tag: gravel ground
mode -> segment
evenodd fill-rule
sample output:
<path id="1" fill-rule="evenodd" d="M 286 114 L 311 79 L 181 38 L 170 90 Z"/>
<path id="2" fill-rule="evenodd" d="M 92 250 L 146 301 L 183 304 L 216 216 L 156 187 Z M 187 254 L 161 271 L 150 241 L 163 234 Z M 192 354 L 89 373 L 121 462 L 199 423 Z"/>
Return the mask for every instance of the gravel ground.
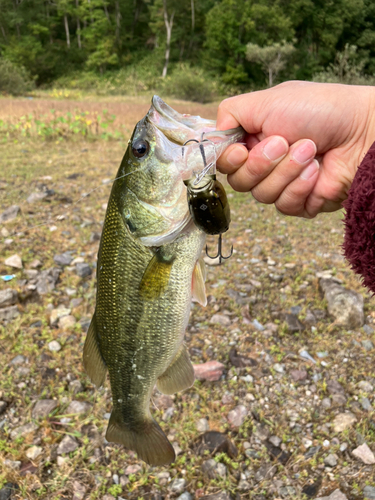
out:
<path id="1" fill-rule="evenodd" d="M 191 389 L 171 397 L 154 392 L 152 412 L 177 450 L 177 461 L 168 468 L 152 468 L 137 460 L 136 455 L 103 439 L 111 409 L 110 384 L 96 391 L 81 368 L 83 344 L 95 302 L 95 277 L 96 257 L 110 186 L 126 144 L 98 142 L 92 143 L 28 144 L 0 145 L 0 191 L 1 195 L 0 216 L 0 276 L 15 275 L 7 282 L 0 280 L 0 359 L 2 366 L 0 385 L 0 499 L 36 498 L 47 499 L 205 499 L 216 500 L 289 498 L 375 499 L 374 345 L 375 341 L 374 302 L 340 255 L 343 236 L 342 213 L 328 214 L 311 221 L 283 217 L 272 208 L 257 204 L 249 195 L 229 192 L 233 223 L 224 238 L 225 252 L 233 243 L 234 255 L 220 267 L 208 259 L 207 308 L 193 303 L 186 339 L 198 380 Z M 215 252 L 216 238 L 208 238 L 209 251 Z"/>

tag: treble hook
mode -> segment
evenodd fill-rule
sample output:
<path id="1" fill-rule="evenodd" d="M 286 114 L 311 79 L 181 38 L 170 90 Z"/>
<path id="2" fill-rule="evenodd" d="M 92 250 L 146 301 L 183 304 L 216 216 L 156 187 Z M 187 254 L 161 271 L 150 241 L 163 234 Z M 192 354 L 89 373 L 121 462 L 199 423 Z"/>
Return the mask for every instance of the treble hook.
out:
<path id="1" fill-rule="evenodd" d="M 215 259 L 219 257 L 219 264 L 223 263 L 222 262 L 222 259 L 226 260 L 230 258 L 232 256 L 233 252 L 233 245 L 232 245 L 230 254 L 227 256 L 222 255 L 222 236 L 220 233 L 218 243 L 218 251 L 216 256 L 210 256 L 208 253 L 208 248 L 206 244 L 206 255 L 211 259 Z"/>

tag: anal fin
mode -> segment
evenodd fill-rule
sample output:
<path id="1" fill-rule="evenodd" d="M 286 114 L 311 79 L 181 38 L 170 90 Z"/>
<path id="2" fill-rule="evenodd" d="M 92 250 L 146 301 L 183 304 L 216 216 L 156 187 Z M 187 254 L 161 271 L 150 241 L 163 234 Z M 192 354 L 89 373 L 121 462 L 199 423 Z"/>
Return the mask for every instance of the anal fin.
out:
<path id="1" fill-rule="evenodd" d="M 113 409 L 106 434 L 106 439 L 110 442 L 118 443 L 137 453 L 140 458 L 150 465 L 158 466 L 172 463 L 175 459 L 175 453 L 173 447 L 160 427 L 154 419 L 150 416 L 142 422 L 130 426 L 124 422 L 121 417 L 121 412 L 117 409 Z"/>
<path id="2" fill-rule="evenodd" d="M 160 376 L 157 382 L 157 386 L 160 391 L 165 394 L 173 394 L 188 388 L 192 386 L 195 380 L 194 369 L 191 363 L 190 358 L 185 345 L 182 345 L 172 362 L 165 372 Z"/>
<path id="3" fill-rule="evenodd" d="M 96 318 L 96 313 L 94 313 L 88 331 L 83 352 L 83 363 L 85 371 L 93 383 L 97 387 L 101 387 L 105 380 L 107 369 L 106 365 L 100 351 L 98 342 Z"/>
<path id="4" fill-rule="evenodd" d="M 204 307 L 207 305 L 207 300 L 205 288 L 206 270 L 204 261 L 200 258 L 197 262 L 193 271 L 192 280 L 192 299 L 198 302 Z"/>

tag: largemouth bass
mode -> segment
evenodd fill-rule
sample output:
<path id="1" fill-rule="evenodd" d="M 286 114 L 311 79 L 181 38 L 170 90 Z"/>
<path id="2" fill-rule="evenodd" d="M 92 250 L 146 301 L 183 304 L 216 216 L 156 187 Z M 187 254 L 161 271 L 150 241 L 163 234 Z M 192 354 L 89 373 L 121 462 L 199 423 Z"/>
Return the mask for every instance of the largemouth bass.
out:
<path id="1" fill-rule="evenodd" d="M 119 443 L 136 452 L 141 459 L 152 465 L 162 465 L 174 462 L 175 452 L 163 431 L 151 415 L 149 408 L 151 394 L 155 385 L 163 394 L 171 394 L 189 388 L 194 383 L 194 372 L 183 339 L 189 316 L 192 294 L 202 305 L 206 303 L 203 266 L 200 257 L 206 234 L 195 226 L 190 216 L 184 180 L 192 176 L 194 169 L 202 170 L 201 154 L 193 145 L 182 154 L 182 146 L 188 139 L 200 139 L 204 134 L 207 155 L 219 156 L 228 145 L 239 140 L 243 135 L 242 129 L 215 133 L 215 122 L 195 116 L 180 115 L 155 95 L 149 112 L 136 126 L 112 188 L 104 223 L 98 256 L 96 309 L 91 322 L 84 347 L 83 361 L 86 372 L 97 387 L 103 385 L 108 369 L 112 393 L 113 407 L 106 435 L 107 441 Z"/>

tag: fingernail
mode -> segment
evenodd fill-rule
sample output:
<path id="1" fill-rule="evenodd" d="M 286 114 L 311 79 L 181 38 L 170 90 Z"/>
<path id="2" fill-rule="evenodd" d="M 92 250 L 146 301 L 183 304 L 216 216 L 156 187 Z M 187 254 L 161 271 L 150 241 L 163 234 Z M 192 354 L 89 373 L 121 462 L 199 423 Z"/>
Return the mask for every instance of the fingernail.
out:
<path id="1" fill-rule="evenodd" d="M 246 150 L 244 148 L 240 147 L 235 147 L 230 152 L 227 157 L 227 162 L 232 166 L 240 166 L 244 163 L 247 158 L 248 154 Z"/>
<path id="2" fill-rule="evenodd" d="M 315 158 L 303 171 L 300 175 L 301 178 L 305 180 L 308 180 L 314 176 L 319 169 L 319 163 Z"/>
<path id="3" fill-rule="evenodd" d="M 286 154 L 288 150 L 288 146 L 287 141 L 279 137 L 275 137 L 265 145 L 263 149 L 263 153 L 269 160 L 274 161 L 280 158 Z"/>
<path id="4" fill-rule="evenodd" d="M 301 163 L 301 164 L 306 162 L 314 157 L 316 153 L 316 147 L 314 142 L 310 140 L 306 140 L 297 147 L 292 153 L 292 157 L 296 162 Z"/>

